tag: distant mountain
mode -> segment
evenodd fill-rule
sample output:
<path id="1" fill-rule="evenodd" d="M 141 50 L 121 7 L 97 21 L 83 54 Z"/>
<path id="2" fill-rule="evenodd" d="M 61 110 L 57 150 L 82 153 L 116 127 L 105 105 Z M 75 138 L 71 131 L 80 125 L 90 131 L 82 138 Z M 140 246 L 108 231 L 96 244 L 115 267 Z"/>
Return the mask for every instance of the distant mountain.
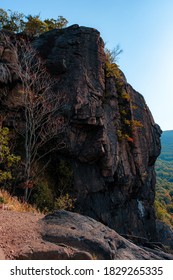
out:
<path id="1" fill-rule="evenodd" d="M 162 148 L 161 154 L 157 160 L 156 165 L 157 182 L 156 187 L 156 203 L 155 201 L 156 211 L 157 217 L 168 224 L 173 226 L 173 130 L 169 130 L 171 131 L 164 131 L 161 138 Z"/>

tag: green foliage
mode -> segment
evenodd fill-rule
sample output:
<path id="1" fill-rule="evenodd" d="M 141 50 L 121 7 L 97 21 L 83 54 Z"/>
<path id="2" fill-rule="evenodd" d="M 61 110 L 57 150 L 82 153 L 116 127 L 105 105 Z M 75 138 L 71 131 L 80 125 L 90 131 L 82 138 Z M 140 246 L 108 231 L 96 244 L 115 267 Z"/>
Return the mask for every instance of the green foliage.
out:
<path id="1" fill-rule="evenodd" d="M 131 99 L 129 93 L 127 91 L 123 90 L 121 92 L 121 98 L 126 100 L 130 102 Z"/>
<path id="2" fill-rule="evenodd" d="M 115 81 L 115 83 L 118 95 L 118 100 L 120 119 L 120 123 L 118 128 L 117 131 L 118 140 L 121 141 L 124 139 L 130 143 L 134 143 L 134 138 L 133 133 L 136 128 L 143 127 L 143 124 L 138 120 L 133 119 L 132 116 L 132 111 L 137 109 L 137 106 L 134 106 L 132 103 L 131 97 L 126 86 L 126 82 L 125 81 L 124 76 L 116 62 L 117 58 L 117 55 L 123 51 L 121 49 L 118 53 L 119 48 L 113 51 L 113 52 L 106 49 L 106 60 L 105 65 L 106 73 L 106 77 L 114 77 Z"/>
<path id="3" fill-rule="evenodd" d="M 161 138 L 162 148 L 161 154 L 157 160 L 155 169 L 156 169 L 157 180 L 156 187 L 156 213 L 157 217 L 169 225 L 173 225 L 173 151 L 173 140 L 172 142 L 173 131 L 164 131 Z"/>
<path id="4" fill-rule="evenodd" d="M 73 172 L 72 168 L 71 163 L 68 159 L 64 158 L 62 160 L 61 158 L 58 164 L 57 177 L 57 184 L 56 188 L 57 192 L 57 196 L 55 200 L 54 207 L 55 209 L 72 210 L 73 210 L 76 199 L 74 198 L 73 191 Z"/>
<path id="5" fill-rule="evenodd" d="M 64 195 L 72 191 L 73 183 L 73 172 L 70 161 L 69 161 L 65 159 L 62 159 L 59 161 L 57 173 L 58 181 L 58 185 L 57 187 L 58 191 L 58 195 Z"/>
<path id="6" fill-rule="evenodd" d="M 134 129 L 139 127 L 143 127 L 143 125 L 141 121 L 137 120 L 131 120 L 131 125 L 133 130 Z"/>
<path id="7" fill-rule="evenodd" d="M 169 163 L 173 162 L 173 139 L 172 141 L 173 137 L 173 131 L 165 131 L 162 135 L 162 147 L 163 147 L 160 157 L 159 157 L 160 159 L 165 161 L 166 162 L 171 162 Z"/>
<path id="8" fill-rule="evenodd" d="M 73 210 L 75 201 L 77 200 L 71 197 L 70 196 L 67 192 L 66 194 L 62 195 L 59 196 L 55 201 L 54 208 L 60 210 Z"/>
<path id="9" fill-rule="evenodd" d="M 62 209 L 71 210 L 74 208 L 74 204 L 75 200 L 72 196 L 73 177 L 73 173 L 70 161 L 66 159 L 60 159 L 58 162 L 56 159 L 57 168 L 56 165 L 50 165 L 46 173 L 41 175 L 40 178 L 36 178 L 37 182 L 34 183 L 34 187 L 32 191 L 29 202 L 41 211 L 46 212 L 52 211 L 54 209 Z M 53 172 L 53 179 L 49 173 Z"/>
<path id="10" fill-rule="evenodd" d="M 0 197 L 0 204 L 1 204 L 5 203 L 5 199 L 1 196 Z"/>
<path id="11" fill-rule="evenodd" d="M 107 59 L 107 61 L 111 64 L 112 64 L 117 62 L 119 55 L 124 51 L 120 48 L 119 44 L 112 50 L 110 50 L 106 48 L 105 51 Z"/>
<path id="12" fill-rule="evenodd" d="M 116 78 L 116 85 L 119 87 L 123 86 L 123 78 L 121 70 L 119 68 L 118 64 L 116 63 L 117 57 L 122 51 L 122 50 L 118 53 L 117 54 L 115 50 L 111 51 L 107 49 L 105 51 L 106 56 L 105 67 L 106 73 L 106 77 L 112 77 Z"/>
<path id="13" fill-rule="evenodd" d="M 173 220 L 172 216 L 168 213 L 166 209 L 162 203 L 156 200 L 155 203 L 156 216 L 157 218 L 158 219 L 167 224 L 170 226 L 173 226 Z"/>
<path id="14" fill-rule="evenodd" d="M 24 15 L 22 13 L 14 12 L 13 12 L 10 10 L 4 11 L 6 10 L 0 9 L 0 29 L 2 29 L 3 28 L 13 32 L 21 32 L 24 28 L 25 24 L 23 18 L 24 20 Z"/>
<path id="15" fill-rule="evenodd" d="M 126 132 L 125 134 L 122 130 L 118 129 L 117 132 L 118 140 L 121 141 L 124 139 L 129 142 L 132 143 L 134 142 L 132 141 L 134 141 L 132 137 L 130 137 Z"/>
<path id="16" fill-rule="evenodd" d="M 3 182 L 7 180 L 11 180 L 12 178 L 12 170 L 15 165 L 19 162 L 20 158 L 19 156 L 15 156 L 15 155 L 11 153 L 9 145 L 9 136 L 8 138 L 9 133 L 9 129 L 5 127 L 4 128 L 0 127 L 0 182 Z"/>
<path id="17" fill-rule="evenodd" d="M 48 28 L 48 30 L 51 30 L 56 28 L 61 29 L 67 26 L 68 22 L 63 16 L 58 16 L 58 18 L 56 20 L 52 18 L 50 19 L 46 19 L 45 18 L 44 23 L 47 24 Z"/>
<path id="18" fill-rule="evenodd" d="M 42 211 L 47 212 L 53 210 L 54 206 L 54 200 L 53 193 L 51 188 L 47 182 L 42 181 L 42 182 L 37 183 L 34 188 L 33 193 L 31 197 L 31 198 L 30 202 L 38 209 Z"/>
<path id="19" fill-rule="evenodd" d="M 56 19 L 49 19 L 41 20 L 41 19 L 39 15 L 34 16 L 30 15 L 26 16 L 22 13 L 17 12 L 13 12 L 10 10 L 4 11 L 6 10 L 0 9 L 0 29 L 4 29 L 17 33 L 21 32 L 25 32 L 30 35 L 32 36 L 39 35 L 44 32 L 47 31 L 57 28 L 61 28 L 65 27 L 68 23 L 68 21 L 62 16 L 60 16 Z"/>
<path id="20" fill-rule="evenodd" d="M 27 34 L 32 35 L 38 35 L 44 32 L 48 31 L 48 28 L 46 23 L 40 19 L 39 15 L 35 16 L 29 15 L 27 18 L 27 23 L 26 21 L 24 30 Z"/>

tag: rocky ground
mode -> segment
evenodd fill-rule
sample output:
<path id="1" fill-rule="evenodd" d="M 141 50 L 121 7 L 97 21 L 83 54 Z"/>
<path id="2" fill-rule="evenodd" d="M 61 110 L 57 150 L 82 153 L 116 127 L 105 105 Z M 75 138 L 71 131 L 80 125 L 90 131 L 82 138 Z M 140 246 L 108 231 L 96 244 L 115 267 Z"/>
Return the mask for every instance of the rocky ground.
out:
<path id="1" fill-rule="evenodd" d="M 97 259 L 161 259 L 173 259 L 173 256 L 165 253 L 160 250 L 152 250 L 135 245 L 119 235 L 114 231 L 100 223 L 88 217 L 75 213 L 64 211 L 58 211 L 52 214 L 45 216 L 38 213 L 17 213 L 17 212 L 1 210 L 0 213 L 0 259 L 6 259 L 10 260 L 17 259 L 33 259 L 60 259 L 74 259 L 78 260 Z"/>
<path id="2" fill-rule="evenodd" d="M 18 253 L 22 245 L 22 247 L 26 245 L 30 247 L 34 240 L 35 241 L 40 240 L 39 225 L 38 220 L 39 220 L 44 216 L 40 214 L 25 213 L 21 213 L 9 211 L 1 210 L 0 213 L 0 246 L 2 249 L 6 257 L 6 259 L 14 259 L 14 256 Z"/>

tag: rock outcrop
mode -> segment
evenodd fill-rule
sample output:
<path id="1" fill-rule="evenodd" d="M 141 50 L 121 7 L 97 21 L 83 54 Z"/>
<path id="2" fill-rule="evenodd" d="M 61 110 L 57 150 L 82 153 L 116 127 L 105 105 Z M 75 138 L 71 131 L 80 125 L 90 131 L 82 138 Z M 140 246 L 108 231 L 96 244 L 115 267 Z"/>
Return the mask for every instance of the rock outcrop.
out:
<path id="1" fill-rule="evenodd" d="M 70 124 L 68 134 L 68 152 L 73 161 L 74 181 L 74 187 L 77 194 L 77 210 L 84 214 L 88 215 L 123 234 L 124 233 L 146 237 L 150 239 L 155 239 L 156 234 L 155 225 L 155 218 L 153 205 L 155 193 L 155 179 L 154 164 L 156 159 L 160 152 L 160 128 L 155 123 L 142 95 L 135 91 L 126 81 L 123 75 L 123 89 L 127 96 L 122 102 L 115 77 L 106 77 L 104 44 L 98 31 L 91 28 L 81 27 L 75 25 L 63 30 L 55 30 L 41 35 L 33 44 L 47 62 L 48 67 L 52 73 L 58 80 L 58 90 L 64 92 L 70 98 L 69 107 L 69 112 Z M 122 126 L 122 118 L 123 110 L 127 110 L 130 115 L 131 120 L 138 120 L 143 126 L 134 129 L 132 142 L 127 141 L 127 139 L 119 139 L 118 133 Z"/>
<path id="2" fill-rule="evenodd" d="M 99 222 L 87 216 L 84 216 L 77 213 L 65 211 L 57 211 L 44 217 L 39 219 L 31 213 L 24 213 L 10 212 L 3 215 L 6 217 L 2 217 L 3 213 L 0 213 L 0 220 L 10 220 L 12 224 L 6 224 L 3 228 L 1 235 L 0 245 L 6 253 L 6 259 L 25 260 L 91 260 L 95 259 L 100 260 L 133 260 L 137 259 L 142 260 L 173 260 L 173 255 L 165 253 L 162 248 L 141 246 L 136 245 L 122 237 L 118 233 Z M 0 256 L 3 260 L 5 257 L 2 252 Z"/>
<path id="3" fill-rule="evenodd" d="M 63 244 L 58 245 L 47 242 L 40 240 L 41 241 L 31 243 L 29 246 L 27 245 L 21 248 L 20 249 L 18 253 L 14 256 L 14 259 L 19 260 L 92 260 L 92 255 L 85 251 Z"/>
<path id="4" fill-rule="evenodd" d="M 160 137 L 161 131 L 159 127 L 154 121 L 142 95 L 135 91 L 127 82 L 123 74 L 121 72 L 121 84 L 117 80 L 116 75 L 107 75 L 107 70 L 105 64 L 106 59 L 103 42 L 98 31 L 92 28 L 81 27 L 74 25 L 62 30 L 53 30 L 43 34 L 32 42 L 33 47 L 37 50 L 44 59 L 51 74 L 57 81 L 55 91 L 64 93 L 69 98 L 64 113 L 69 122 L 66 138 L 67 146 L 65 153 L 71 159 L 74 177 L 74 192 L 76 196 L 76 211 L 89 216 L 115 230 L 119 233 L 140 236 L 152 240 L 156 240 L 156 230 L 154 209 L 155 183 L 154 163 L 160 152 Z M 9 67 L 1 80 L 1 85 L 4 86 L 10 82 L 9 93 L 1 99 L 1 104 L 15 113 L 15 106 L 20 106 L 16 102 L 18 94 L 18 88 L 17 76 L 9 72 Z M 3 49 L 1 56 L 2 60 L 5 53 Z"/>
<path id="5" fill-rule="evenodd" d="M 101 223 L 87 216 L 83 216 L 79 214 L 66 211 L 57 211 L 49 215 L 45 216 L 41 224 L 42 228 L 41 232 L 43 240 L 56 244 L 64 244 L 71 247 L 84 252 L 88 252 L 92 258 L 103 260 L 124 259 L 130 260 L 131 259 L 141 259 L 145 260 L 150 259 L 173 259 L 173 256 L 165 253 L 160 250 L 151 250 L 147 248 L 142 248 L 135 245 L 119 235 L 113 230 L 105 226 Z"/>

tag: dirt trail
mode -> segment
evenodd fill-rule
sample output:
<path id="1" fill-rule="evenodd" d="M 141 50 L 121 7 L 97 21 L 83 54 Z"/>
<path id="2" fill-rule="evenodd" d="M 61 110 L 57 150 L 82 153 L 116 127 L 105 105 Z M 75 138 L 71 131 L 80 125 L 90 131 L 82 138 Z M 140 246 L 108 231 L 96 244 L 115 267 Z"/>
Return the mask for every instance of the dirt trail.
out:
<path id="1" fill-rule="evenodd" d="M 33 241 L 37 241 L 41 239 L 38 220 L 39 221 L 42 217 L 43 219 L 44 215 L 37 213 L 22 213 L 5 210 L 0 210 L 0 247 L 4 253 L 6 259 L 11 260 L 9 259 L 14 259 L 17 254 L 20 250 L 20 249 L 26 245 L 31 246 L 31 250 Z"/>

